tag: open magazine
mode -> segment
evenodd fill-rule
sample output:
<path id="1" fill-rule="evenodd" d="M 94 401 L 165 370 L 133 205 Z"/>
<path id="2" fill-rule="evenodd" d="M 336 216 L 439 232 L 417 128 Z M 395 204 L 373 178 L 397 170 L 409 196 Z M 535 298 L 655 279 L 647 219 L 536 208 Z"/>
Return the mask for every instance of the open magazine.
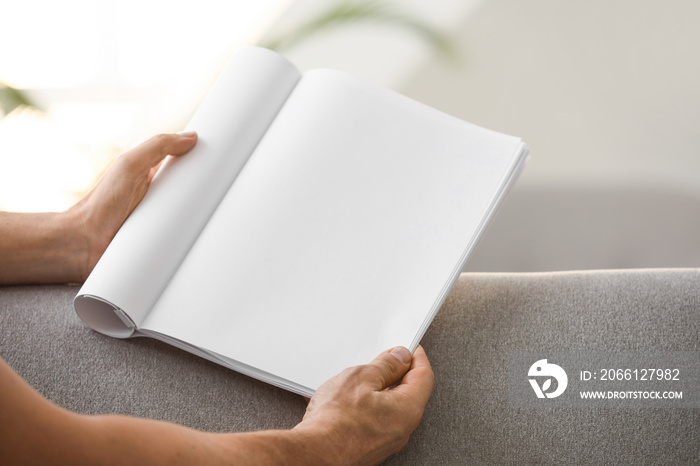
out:
<path id="1" fill-rule="evenodd" d="M 321 69 L 302 74 L 282 56 L 258 47 L 240 49 L 186 127 L 199 133 L 198 145 L 186 156 L 166 159 L 141 204 L 128 218 L 75 298 L 74 306 L 81 319 L 96 331 L 119 338 L 147 335 L 268 383 L 309 396 L 326 380 L 347 367 L 367 363 L 382 351 L 400 344 L 414 350 L 442 304 L 484 229 L 523 165 L 528 151 L 520 139 L 474 126 L 398 94 L 337 71 Z"/>

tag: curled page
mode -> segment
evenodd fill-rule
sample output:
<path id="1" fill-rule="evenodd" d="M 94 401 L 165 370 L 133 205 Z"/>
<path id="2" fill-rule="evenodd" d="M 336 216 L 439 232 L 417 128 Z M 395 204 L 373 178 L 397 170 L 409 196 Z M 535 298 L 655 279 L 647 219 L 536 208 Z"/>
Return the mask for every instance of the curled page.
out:
<path id="1" fill-rule="evenodd" d="M 146 196 L 122 227 L 79 292 L 74 304 L 79 317 L 92 328 L 110 336 L 123 338 L 131 336 L 145 318 L 223 197 L 241 170 L 300 78 L 298 70 L 282 57 L 266 49 L 251 47 L 240 50 L 224 71 L 189 123 L 186 129 L 197 131 L 199 138 L 196 147 L 186 156 L 168 159 L 155 178 Z"/>

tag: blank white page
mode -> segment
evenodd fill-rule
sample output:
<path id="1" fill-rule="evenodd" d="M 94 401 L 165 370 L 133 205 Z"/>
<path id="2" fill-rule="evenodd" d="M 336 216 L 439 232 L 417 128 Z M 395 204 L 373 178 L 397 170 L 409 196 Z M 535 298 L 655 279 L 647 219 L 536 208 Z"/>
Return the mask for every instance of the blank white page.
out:
<path id="1" fill-rule="evenodd" d="M 501 188 L 519 162 L 520 140 L 471 125 L 387 90 L 381 89 L 339 72 L 319 69 L 305 74 L 145 322 L 142 328 L 166 334 L 314 390 L 345 367 L 370 362 L 378 353 L 397 345 L 410 346 L 458 270 L 467 247 L 472 243 Z"/>
<path id="2" fill-rule="evenodd" d="M 81 289 L 75 305 L 78 313 L 85 322 L 96 330 L 118 337 L 130 336 L 132 330 L 114 317 L 113 307 L 121 308 L 138 327 L 153 305 L 216 207 L 243 166 L 301 76 L 292 64 L 277 54 L 265 49 L 249 47 L 239 51 L 222 74 L 192 118 L 186 129 L 198 131 L 198 143 L 186 156 L 168 159 L 155 178 L 144 199 L 124 224 Z M 111 304 L 106 306 L 94 296 Z"/>

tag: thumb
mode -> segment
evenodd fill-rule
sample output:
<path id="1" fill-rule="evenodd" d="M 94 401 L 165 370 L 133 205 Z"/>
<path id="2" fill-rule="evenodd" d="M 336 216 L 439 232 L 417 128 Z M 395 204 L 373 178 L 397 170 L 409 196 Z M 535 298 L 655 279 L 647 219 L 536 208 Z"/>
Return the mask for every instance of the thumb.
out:
<path id="1" fill-rule="evenodd" d="M 194 132 L 181 133 L 161 134 L 154 136 L 128 151 L 122 156 L 131 160 L 136 171 L 142 173 L 149 170 L 161 162 L 168 155 L 178 156 L 188 152 L 195 144 L 197 140 L 197 134 Z"/>
<path id="2" fill-rule="evenodd" d="M 373 360 L 369 365 L 377 368 L 376 375 L 372 382 L 377 390 L 382 390 L 392 386 L 399 382 L 409 369 L 411 365 L 412 355 L 409 350 L 404 347 L 399 346 L 382 353 Z"/>

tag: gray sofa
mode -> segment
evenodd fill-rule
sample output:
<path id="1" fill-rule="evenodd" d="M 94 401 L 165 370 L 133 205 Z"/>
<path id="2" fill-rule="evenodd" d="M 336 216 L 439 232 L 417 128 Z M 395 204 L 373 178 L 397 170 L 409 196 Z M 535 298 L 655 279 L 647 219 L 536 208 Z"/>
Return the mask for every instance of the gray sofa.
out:
<path id="1" fill-rule="evenodd" d="M 658 408 L 623 409 L 594 407 L 517 408 L 508 403 L 508 358 L 510 353 L 526 350 L 567 351 L 697 351 L 700 344 L 700 268 L 697 247 L 680 258 L 696 266 L 683 268 L 671 260 L 665 267 L 650 262 L 649 268 L 558 272 L 464 272 L 422 341 L 435 370 L 436 386 L 422 422 L 405 449 L 387 460 L 386 464 L 698 464 L 700 460 L 700 409 Z M 71 308 L 76 286 L 0 288 L 0 355 L 41 394 L 64 407 L 83 413 L 118 413 L 166 420 L 209 431 L 238 431 L 292 427 L 300 420 L 306 406 L 302 398 L 226 369 L 156 341 L 144 339 L 116 340 L 93 332 L 80 322 Z M 499 264 L 512 241 L 533 241 L 527 251 L 512 251 L 513 269 L 527 268 L 527 256 L 535 254 L 538 261 L 531 269 L 559 270 L 578 254 L 589 261 L 586 247 L 609 248 L 598 236 L 595 245 L 566 236 L 567 225 L 579 230 L 583 225 L 554 214 L 548 224 L 548 214 L 576 199 L 582 204 L 572 218 L 594 212 L 608 218 L 608 230 L 624 228 L 614 222 L 630 220 L 636 229 L 640 218 L 655 224 L 649 205 L 622 217 L 614 211 L 627 200 L 627 193 L 602 203 L 594 196 L 546 196 L 536 189 L 515 191 L 485 237 L 470 266 Z M 571 243 L 559 266 L 554 254 L 546 264 L 547 248 L 560 246 L 539 241 L 534 223 Z M 644 259 L 631 251 L 631 243 L 648 250 L 647 232 L 628 236 L 628 230 L 620 242 L 635 261 Z M 668 201 L 657 206 L 668 217 L 672 206 L 688 206 Z M 681 235 L 671 224 L 667 234 Z M 587 199 L 596 206 L 586 214 Z M 540 216 L 522 214 L 526 208 Z"/>

